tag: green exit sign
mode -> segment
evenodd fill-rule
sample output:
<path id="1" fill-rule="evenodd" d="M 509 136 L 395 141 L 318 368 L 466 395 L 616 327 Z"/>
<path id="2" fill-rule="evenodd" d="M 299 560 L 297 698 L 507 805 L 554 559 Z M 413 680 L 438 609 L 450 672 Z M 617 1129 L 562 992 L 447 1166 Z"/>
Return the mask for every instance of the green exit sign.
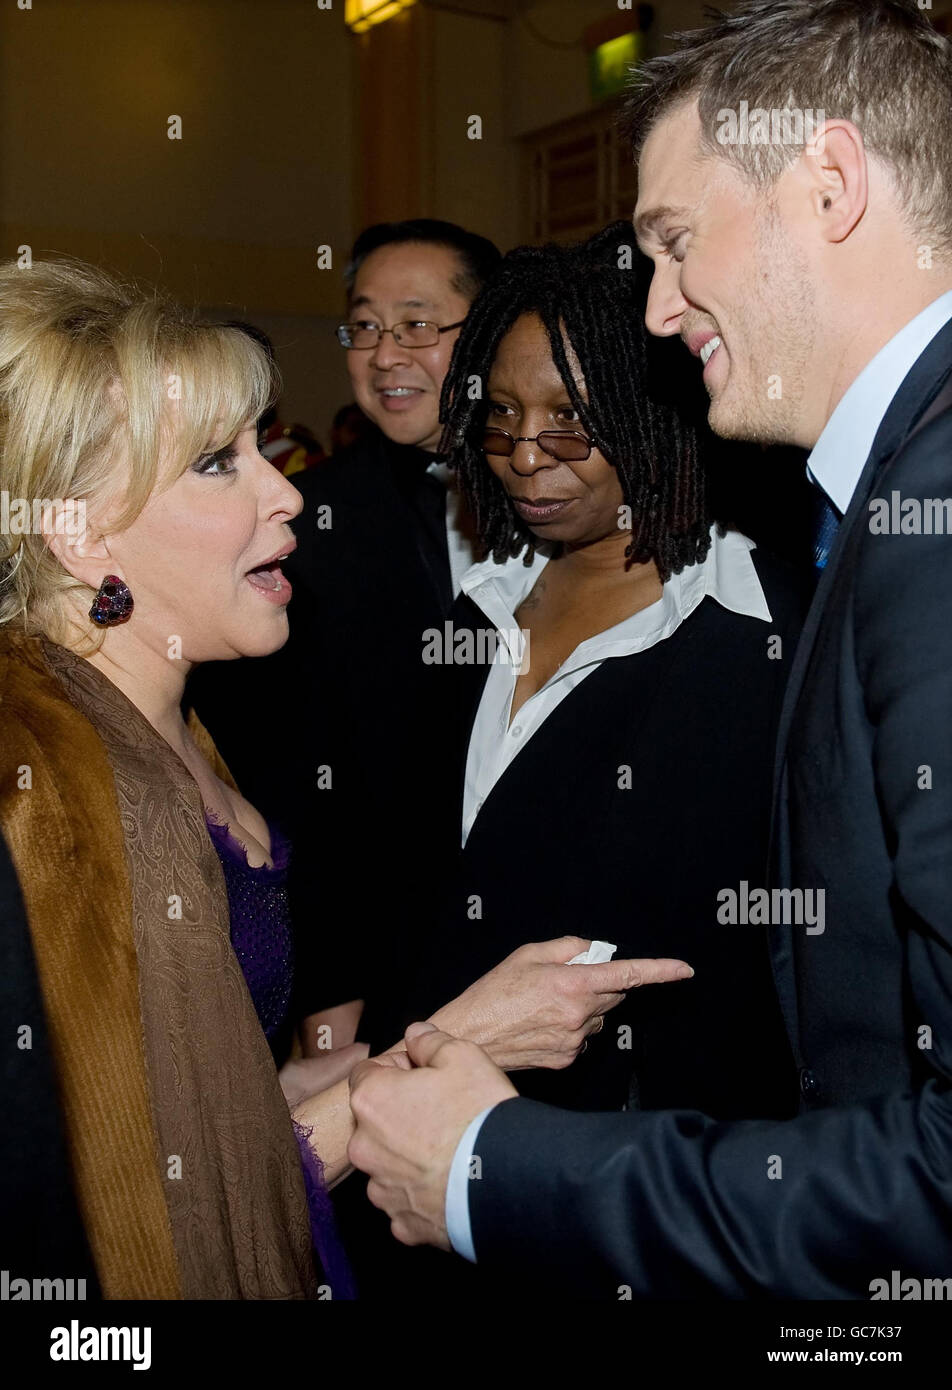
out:
<path id="1" fill-rule="evenodd" d="M 630 67 L 643 59 L 644 35 L 636 31 L 630 31 L 604 42 L 589 54 L 589 68 L 590 90 L 593 101 L 599 101 L 616 95 L 624 91 L 628 83 Z"/>

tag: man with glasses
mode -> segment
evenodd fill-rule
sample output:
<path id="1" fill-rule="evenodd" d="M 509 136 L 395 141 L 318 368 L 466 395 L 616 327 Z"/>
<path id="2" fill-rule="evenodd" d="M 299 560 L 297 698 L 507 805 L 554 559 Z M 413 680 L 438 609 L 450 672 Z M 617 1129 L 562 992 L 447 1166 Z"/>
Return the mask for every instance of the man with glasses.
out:
<path id="1" fill-rule="evenodd" d="M 440 394 L 460 325 L 500 256 L 492 242 L 447 222 L 418 219 L 369 227 L 357 237 L 345 275 L 349 312 L 336 332 L 346 359 L 354 399 L 375 428 L 363 439 L 299 482 L 306 506 L 295 527 L 300 545 L 288 572 L 295 586 L 285 664 L 300 693 L 307 723 L 301 738 L 314 766 L 331 769 L 306 796 L 302 822 L 314 851 L 300 879 L 299 901 L 316 919 L 320 956 L 301 970 L 305 1044 L 315 1045 L 320 1026 L 330 1024 L 334 1048 L 353 1041 L 364 1001 L 375 991 L 367 969 L 379 952 L 367 946 L 379 931 L 396 951 L 420 910 L 420 874 L 438 874 L 442 855 L 432 809 L 440 804 L 444 705 L 437 671 L 422 661 L 424 631 L 442 626 L 474 555 L 450 472 L 438 459 Z"/>
<path id="2" fill-rule="evenodd" d="M 425 929 L 425 919 L 454 849 L 448 755 L 450 702 L 443 690 L 446 670 L 423 661 L 424 632 L 442 628 L 474 556 L 453 473 L 438 458 L 440 393 L 461 324 L 501 257 L 493 243 L 448 222 L 420 219 L 369 227 L 358 236 L 344 277 L 349 299 L 345 321 L 336 328 L 356 403 L 372 423 L 369 434 L 296 482 L 304 496 L 304 510 L 295 525 L 299 546 L 287 570 L 295 591 L 289 610 L 290 642 L 278 656 L 285 688 L 295 691 L 300 715 L 300 766 L 295 775 L 295 848 L 291 883 L 292 903 L 303 938 L 298 953 L 298 1013 L 305 1052 L 316 1056 L 323 1041 L 336 1049 L 386 1028 L 406 953 Z M 335 1193 L 342 1234 L 362 1284 L 392 1241 L 367 1201 L 359 1178 Z"/>
<path id="3" fill-rule="evenodd" d="M 442 697 L 440 671 L 422 660 L 424 632 L 443 625 L 473 554 L 451 475 L 438 458 L 440 393 L 460 324 L 501 257 L 492 242 L 446 221 L 419 219 L 371 226 L 357 237 L 345 275 L 348 300 L 346 320 L 336 328 L 357 404 L 372 424 L 367 433 L 321 466 L 292 478 L 304 496 L 304 510 L 294 524 L 299 547 L 284 567 L 293 586 L 288 645 L 269 659 L 229 664 L 227 672 L 198 680 L 191 697 L 236 777 L 268 814 L 288 825 L 294 841 L 290 888 L 299 935 L 297 969 L 302 1044 L 307 1055 L 353 1042 L 365 1002 L 391 979 L 382 952 L 398 959 L 404 935 L 417 930 L 432 879 L 443 870 L 442 825 L 433 810 L 441 805 L 447 703 Z M 246 722 L 233 716 L 252 702 L 297 713 L 298 757 L 278 760 L 246 736 Z"/>
<path id="4" fill-rule="evenodd" d="M 410 509 L 409 528 L 440 601 L 444 617 L 459 589 L 459 578 L 472 561 L 471 534 L 448 471 L 435 456 L 440 440 L 439 405 L 442 386 L 459 329 L 477 293 L 499 262 L 499 253 L 490 241 L 449 223 L 426 218 L 369 227 L 357 239 L 345 277 L 348 290 L 348 321 L 337 328 L 338 339 L 347 354 L 347 365 L 355 400 L 381 433 L 338 464 L 336 474 L 352 483 L 355 468 L 368 468 L 367 484 L 378 487 L 380 471 L 391 477 Z M 326 471 L 310 490 L 333 501 L 336 478 Z"/>

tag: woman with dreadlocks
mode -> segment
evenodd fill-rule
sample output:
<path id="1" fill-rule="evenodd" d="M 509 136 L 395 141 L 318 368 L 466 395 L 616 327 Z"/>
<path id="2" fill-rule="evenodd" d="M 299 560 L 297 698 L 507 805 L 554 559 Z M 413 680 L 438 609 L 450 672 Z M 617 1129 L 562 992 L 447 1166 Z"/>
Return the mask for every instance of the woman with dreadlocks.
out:
<path id="1" fill-rule="evenodd" d="M 793 1075 L 769 968 L 765 928 L 726 924 L 724 891 L 764 885 L 775 721 L 797 630 L 799 602 L 785 573 L 742 534 L 711 525 L 697 433 L 663 387 L 670 344 L 648 339 L 643 314 L 647 285 L 627 224 L 618 223 L 581 247 L 517 248 L 475 302 L 460 336 L 443 392 L 444 449 L 456 467 L 488 557 L 468 570 L 454 618 L 453 660 L 467 714 L 460 761 L 462 863 L 440 926 L 441 940 L 418 962 L 416 1013 L 521 943 L 568 932 L 609 940 L 626 956 L 673 956 L 689 961 L 696 975 L 673 990 L 633 992 L 568 1071 L 519 1073 L 522 1093 L 577 1108 L 688 1107 L 722 1118 L 793 1113 Z"/>

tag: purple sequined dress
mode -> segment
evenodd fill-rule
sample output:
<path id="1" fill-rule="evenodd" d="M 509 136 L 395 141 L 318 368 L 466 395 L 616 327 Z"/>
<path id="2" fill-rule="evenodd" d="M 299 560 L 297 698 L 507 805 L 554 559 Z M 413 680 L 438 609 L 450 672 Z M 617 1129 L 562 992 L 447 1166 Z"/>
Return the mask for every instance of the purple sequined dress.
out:
<path id="1" fill-rule="evenodd" d="M 265 1035 L 270 1043 L 287 1023 L 292 994 L 294 959 L 287 886 L 290 845 L 277 826 L 269 823 L 273 866 L 250 867 L 244 846 L 206 809 L 206 823 L 223 869 L 229 905 L 231 940 Z M 312 1131 L 292 1122 L 300 1151 L 308 1203 L 312 1243 L 334 1299 L 355 1297 L 353 1278 L 337 1234 L 332 1203 L 325 1184 L 322 1165 L 308 1143 Z"/>

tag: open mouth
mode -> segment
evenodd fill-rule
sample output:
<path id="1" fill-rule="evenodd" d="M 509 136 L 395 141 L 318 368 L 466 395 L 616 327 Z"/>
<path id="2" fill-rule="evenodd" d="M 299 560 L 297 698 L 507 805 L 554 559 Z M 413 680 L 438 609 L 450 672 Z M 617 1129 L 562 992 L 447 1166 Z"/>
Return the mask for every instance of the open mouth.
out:
<path id="1" fill-rule="evenodd" d="M 722 340 L 720 336 L 716 335 L 707 342 L 701 349 L 699 355 L 703 367 L 706 368 L 708 364 L 722 344 Z"/>
<path id="2" fill-rule="evenodd" d="M 385 410 L 392 411 L 398 411 L 404 409 L 413 404 L 423 393 L 421 389 L 409 387 L 389 387 L 380 389 L 377 393 Z"/>
<path id="3" fill-rule="evenodd" d="M 266 599 L 276 603 L 286 603 L 291 597 L 292 587 L 281 569 L 281 561 L 288 556 L 282 556 L 281 558 L 259 566 L 247 572 L 246 577 L 250 585 Z"/>

